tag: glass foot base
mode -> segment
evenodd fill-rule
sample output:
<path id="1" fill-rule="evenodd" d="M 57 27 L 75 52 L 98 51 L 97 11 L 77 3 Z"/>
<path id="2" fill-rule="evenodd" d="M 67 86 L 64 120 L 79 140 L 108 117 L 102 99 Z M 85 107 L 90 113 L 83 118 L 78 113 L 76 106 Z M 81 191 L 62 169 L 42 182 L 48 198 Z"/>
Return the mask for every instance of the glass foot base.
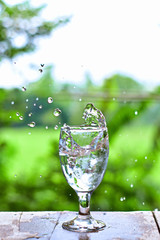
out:
<path id="1" fill-rule="evenodd" d="M 79 232 L 96 232 L 104 229 L 106 226 L 104 222 L 97 220 L 96 220 L 89 215 L 78 215 L 77 217 L 70 221 L 62 223 L 62 227 L 65 229 L 70 231 Z"/>

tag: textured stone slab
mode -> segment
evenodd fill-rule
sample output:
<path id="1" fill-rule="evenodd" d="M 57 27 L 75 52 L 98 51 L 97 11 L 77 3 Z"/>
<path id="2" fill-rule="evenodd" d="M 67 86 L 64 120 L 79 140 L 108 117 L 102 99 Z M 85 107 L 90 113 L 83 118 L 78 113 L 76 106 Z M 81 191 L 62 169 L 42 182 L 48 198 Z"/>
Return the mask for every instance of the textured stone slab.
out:
<path id="1" fill-rule="evenodd" d="M 156 224 L 157 222 L 157 226 L 158 228 L 160 233 L 160 211 L 154 211 L 153 213 L 155 218 Z"/>
<path id="2" fill-rule="evenodd" d="M 97 219 L 102 220 L 106 223 L 107 227 L 102 231 L 94 233 L 87 234 L 83 234 L 72 232 L 65 230 L 61 226 L 63 222 L 71 219 L 75 217 L 76 213 L 74 212 L 0 212 L 0 240 L 34 240 L 38 239 L 43 240 L 98 240 L 152 240 L 159 240 L 160 236 L 159 231 L 157 227 L 160 222 L 160 213 L 155 211 L 155 215 L 150 212 L 93 212 L 92 216 Z"/>
<path id="3" fill-rule="evenodd" d="M 102 220 L 106 223 L 107 227 L 102 231 L 95 233 L 83 234 L 72 232 L 62 229 L 61 224 L 65 221 L 70 220 L 75 217 L 75 213 L 71 212 L 63 212 L 60 217 L 59 222 L 54 231 L 52 235 L 51 240 L 60 240 L 64 239 L 64 235 L 66 240 L 118 240 L 122 239 L 127 240 L 159 240 L 160 238 L 159 232 L 157 226 L 153 217 L 152 212 L 104 212 L 106 213 L 100 212 L 93 212 L 91 215 L 97 219 Z"/>

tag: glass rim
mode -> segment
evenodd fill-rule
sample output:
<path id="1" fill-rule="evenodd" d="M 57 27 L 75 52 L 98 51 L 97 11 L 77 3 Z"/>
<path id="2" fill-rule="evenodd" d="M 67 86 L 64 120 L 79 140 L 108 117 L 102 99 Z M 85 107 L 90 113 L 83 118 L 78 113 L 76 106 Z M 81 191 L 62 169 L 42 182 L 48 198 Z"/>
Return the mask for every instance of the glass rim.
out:
<path id="1" fill-rule="evenodd" d="M 77 131 L 83 131 L 81 130 L 85 131 L 84 130 L 88 131 L 91 130 L 91 131 L 95 130 L 96 131 L 107 130 L 107 127 L 93 126 L 88 126 L 78 125 L 70 126 L 66 125 L 68 126 L 63 126 L 61 127 L 61 131 L 65 131 L 63 130 L 68 129 L 72 131 L 77 130 L 75 131 L 79 130 Z"/>

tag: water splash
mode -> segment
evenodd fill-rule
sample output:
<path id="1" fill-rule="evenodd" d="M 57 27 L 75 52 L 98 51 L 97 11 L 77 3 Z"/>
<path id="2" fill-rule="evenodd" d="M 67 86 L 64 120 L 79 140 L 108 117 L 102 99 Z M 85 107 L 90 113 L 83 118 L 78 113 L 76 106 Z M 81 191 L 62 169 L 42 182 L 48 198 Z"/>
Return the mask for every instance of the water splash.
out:
<path id="1" fill-rule="evenodd" d="M 48 103 L 52 103 L 53 101 L 52 97 L 48 97 Z"/>
<path id="2" fill-rule="evenodd" d="M 60 115 L 62 112 L 59 108 L 57 108 L 55 109 L 53 114 L 55 115 L 53 116 L 57 116 L 56 117 Z"/>
<path id="3" fill-rule="evenodd" d="M 25 92 L 27 89 L 24 87 L 22 87 L 22 91 Z"/>
<path id="4" fill-rule="evenodd" d="M 96 108 L 92 103 L 88 103 L 85 108 L 83 113 L 83 117 L 85 121 L 83 125 L 84 126 L 100 127 L 104 128 L 106 127 L 106 123 L 105 118 L 101 111 Z"/>
<path id="5" fill-rule="evenodd" d="M 34 121 L 30 123 L 29 122 L 28 126 L 33 128 L 34 126 L 35 128 L 36 123 Z"/>

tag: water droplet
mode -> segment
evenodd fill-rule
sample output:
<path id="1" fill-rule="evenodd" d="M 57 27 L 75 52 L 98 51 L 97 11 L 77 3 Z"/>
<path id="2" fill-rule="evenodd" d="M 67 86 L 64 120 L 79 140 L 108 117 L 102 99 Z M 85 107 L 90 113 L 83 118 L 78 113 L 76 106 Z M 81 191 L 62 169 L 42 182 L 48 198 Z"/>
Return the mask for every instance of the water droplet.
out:
<path id="1" fill-rule="evenodd" d="M 39 69 L 39 72 L 42 73 L 44 71 L 41 69 Z"/>
<path id="2" fill-rule="evenodd" d="M 36 100 L 37 101 L 40 99 L 37 97 Z"/>
<path id="3" fill-rule="evenodd" d="M 36 103 L 32 104 L 35 106 L 36 106 Z"/>
<path id="4" fill-rule="evenodd" d="M 28 115 L 30 118 L 32 116 L 32 112 L 31 111 Z"/>
<path id="5" fill-rule="evenodd" d="M 30 127 L 35 127 L 36 123 L 35 125 L 35 122 L 32 122 L 27 125 Z"/>
<path id="6" fill-rule="evenodd" d="M 31 132 L 29 132 L 28 135 L 31 135 Z"/>
<path id="7" fill-rule="evenodd" d="M 126 180 L 127 181 L 129 181 L 128 177 Z"/>
<path id="8" fill-rule="evenodd" d="M 57 130 L 58 129 L 58 125 L 55 125 L 54 129 Z"/>
<path id="9" fill-rule="evenodd" d="M 132 184 L 130 186 L 132 189 L 134 185 Z"/>
<path id="10" fill-rule="evenodd" d="M 115 101 L 115 98 L 113 98 L 113 101 Z"/>
<path id="11" fill-rule="evenodd" d="M 69 195 L 70 196 L 72 196 L 71 192 Z"/>
<path id="12" fill-rule="evenodd" d="M 122 196 L 120 199 L 120 201 L 123 201 L 124 200 Z"/>
<path id="13" fill-rule="evenodd" d="M 52 97 L 48 97 L 48 103 L 52 103 L 53 101 Z"/>
<path id="14" fill-rule="evenodd" d="M 135 163 L 136 162 L 139 160 L 135 159 Z"/>
<path id="15" fill-rule="evenodd" d="M 22 120 L 23 120 L 23 116 L 20 116 L 19 119 Z"/>
<path id="16" fill-rule="evenodd" d="M 40 178 L 42 178 L 42 175 L 40 175 Z"/>
<path id="17" fill-rule="evenodd" d="M 79 100 L 80 101 L 82 101 L 81 97 Z"/>
<path id="18" fill-rule="evenodd" d="M 39 109 L 42 109 L 43 106 L 41 105 L 39 105 Z"/>
<path id="19" fill-rule="evenodd" d="M 142 202 L 142 205 L 145 205 L 145 202 Z"/>
<path id="20" fill-rule="evenodd" d="M 12 118 L 12 116 L 9 116 L 9 118 Z"/>
<path id="21" fill-rule="evenodd" d="M 105 190 L 104 192 L 106 195 L 107 191 L 107 190 Z"/>
<path id="22" fill-rule="evenodd" d="M 20 113 L 18 112 L 17 111 L 16 116 L 20 116 Z"/>
<path id="23" fill-rule="evenodd" d="M 44 127 L 47 129 L 48 129 L 48 126 Z"/>
<path id="24" fill-rule="evenodd" d="M 27 102 L 30 100 L 26 99 L 26 103 Z"/>
<path id="25" fill-rule="evenodd" d="M 22 87 L 22 90 L 23 92 L 27 90 L 26 89 L 25 87 Z"/>
<path id="26" fill-rule="evenodd" d="M 145 156 L 145 159 L 147 159 L 147 156 Z"/>
<path id="27" fill-rule="evenodd" d="M 135 115 L 138 115 L 138 111 L 135 111 Z"/>
<path id="28" fill-rule="evenodd" d="M 159 211 L 157 207 L 156 209 L 153 210 L 155 211 Z"/>
<path id="29" fill-rule="evenodd" d="M 11 101 L 11 104 L 14 105 L 14 101 Z"/>
<path id="30" fill-rule="evenodd" d="M 26 109 L 28 109 L 28 106 L 26 106 Z"/>
<path id="31" fill-rule="evenodd" d="M 59 116 L 60 115 L 62 111 L 58 108 L 55 109 L 53 114 L 56 116 Z"/>

